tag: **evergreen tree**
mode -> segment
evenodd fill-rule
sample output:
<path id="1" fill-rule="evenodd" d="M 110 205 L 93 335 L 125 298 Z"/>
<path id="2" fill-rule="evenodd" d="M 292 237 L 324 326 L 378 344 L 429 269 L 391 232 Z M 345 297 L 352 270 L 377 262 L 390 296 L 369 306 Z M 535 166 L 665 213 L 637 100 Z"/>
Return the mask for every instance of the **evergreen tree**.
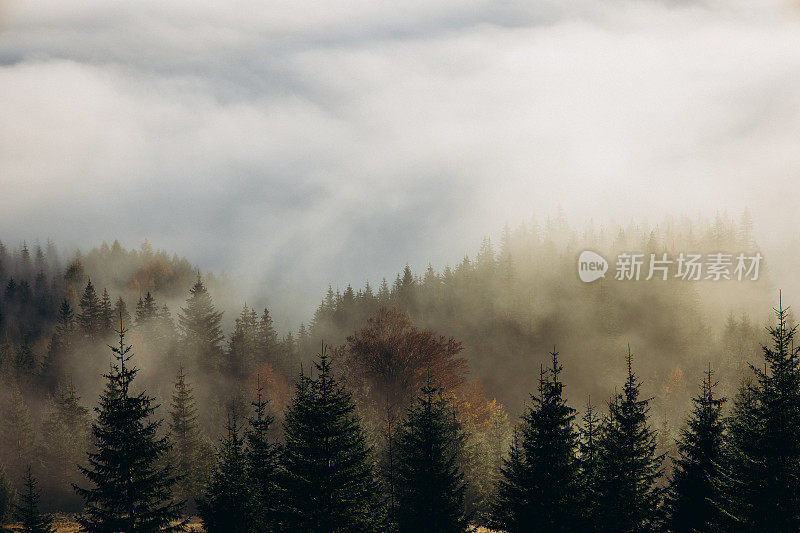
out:
<path id="1" fill-rule="evenodd" d="M 650 531 L 656 527 L 657 512 L 662 490 L 655 484 L 661 477 L 663 456 L 656 454 L 657 435 L 648 422 L 649 400 L 639 398 L 641 383 L 632 370 L 632 357 L 629 349 L 626 359 L 627 367 L 627 377 L 622 393 L 618 393 L 609 403 L 609 414 L 604 421 L 598 445 L 599 450 L 598 473 L 598 503 L 603 515 L 598 531 L 618 533 L 636 533 Z"/>
<path id="2" fill-rule="evenodd" d="M 572 531 L 576 530 L 579 487 L 579 464 L 577 459 L 578 435 L 574 425 L 575 411 L 567 405 L 563 395 L 563 385 L 560 379 L 562 368 L 558 361 L 558 352 L 552 351 L 552 366 L 547 370 L 542 370 L 537 394 L 532 396 L 532 405 L 524 415 L 519 435 L 509 459 L 505 462 L 497 500 L 493 510 L 493 524 L 511 533 L 532 531 L 551 532 Z"/>
<path id="3" fill-rule="evenodd" d="M 257 345 L 257 317 L 255 311 L 249 308 L 245 305 L 240 314 L 235 320 L 234 330 L 231 336 L 228 347 L 228 359 L 230 374 L 241 378 L 249 374 L 253 367 L 255 362 Z"/>
<path id="4" fill-rule="evenodd" d="M 158 313 L 158 309 L 154 298 L 148 290 L 143 300 L 141 297 L 137 305 L 135 320 L 136 326 L 143 334 L 148 341 L 152 343 L 155 331 L 155 323 Z"/>
<path id="5" fill-rule="evenodd" d="M 113 315 L 115 317 L 122 317 L 123 323 L 130 323 L 131 319 L 130 313 L 128 312 L 126 303 L 120 295 L 116 301 L 114 306 Z"/>
<path id="6" fill-rule="evenodd" d="M 184 474 L 183 478 L 177 482 L 175 489 L 176 498 L 190 502 L 190 508 L 194 500 L 200 497 L 203 485 L 209 472 L 209 456 L 206 443 L 200 430 L 198 422 L 196 405 L 192 389 L 186 380 L 186 375 L 182 366 L 178 372 L 172 395 L 170 415 L 171 420 L 169 426 L 173 445 L 172 450 L 173 462 L 178 470 Z"/>
<path id="7" fill-rule="evenodd" d="M 382 531 L 384 517 L 379 488 L 375 480 L 372 462 L 372 451 L 360 426 L 351 396 L 332 374 L 329 358 L 324 352 L 316 366 L 319 375 L 313 379 L 301 372 L 293 400 L 285 415 L 285 443 L 282 455 L 283 475 L 282 484 L 285 527 L 287 531 L 371 532 Z"/>
<path id="8" fill-rule="evenodd" d="M 102 336 L 109 334 L 113 331 L 114 321 L 114 310 L 112 306 L 110 297 L 106 288 L 104 288 L 102 297 L 100 302 L 99 315 L 99 330 Z"/>
<path id="9" fill-rule="evenodd" d="M 25 335 L 19 347 L 16 356 L 16 366 L 17 378 L 20 383 L 29 381 L 37 372 L 37 367 L 35 355 L 34 355 L 27 335 Z"/>
<path id="10" fill-rule="evenodd" d="M 722 449 L 724 433 L 724 425 L 721 410 L 726 399 L 715 396 L 713 388 L 718 384 L 713 381 L 713 373 L 710 366 L 701 385 L 700 394 L 693 399 L 694 407 L 688 421 L 688 427 L 682 430 L 678 448 L 679 457 L 675 460 L 673 476 L 665 502 L 667 530 L 676 533 L 696 533 L 711 532 L 722 523 L 718 507 L 720 500 L 718 493 L 718 483 L 722 461 Z"/>
<path id="11" fill-rule="evenodd" d="M 99 333 L 101 304 L 90 279 L 79 301 L 80 312 L 77 317 L 77 322 L 81 332 L 87 339 L 94 340 Z"/>
<path id="12" fill-rule="evenodd" d="M 729 468 L 725 511 L 733 519 L 730 527 L 740 531 L 797 531 L 800 527 L 800 348 L 794 346 L 795 326 L 788 326 L 788 309 L 780 303 L 775 312 L 778 324 L 769 328 L 773 346 L 763 346 L 765 369 L 752 367 L 756 380 L 754 384 L 741 392 L 737 400 L 733 419 L 730 424 Z"/>
<path id="13" fill-rule="evenodd" d="M 196 505 L 205 529 L 209 533 L 248 532 L 257 533 L 259 529 L 253 519 L 255 501 L 247 471 L 244 439 L 241 433 L 241 426 L 238 421 L 238 412 L 234 403 L 228 414 L 227 433 L 218 451 L 217 462 L 204 496 Z"/>
<path id="14" fill-rule="evenodd" d="M 397 443 L 398 455 L 397 490 L 397 523 L 399 532 L 410 533 L 421 531 L 434 531 L 442 533 L 465 532 L 468 528 L 469 519 L 465 515 L 464 493 L 465 489 L 464 477 L 459 467 L 459 455 L 465 438 L 457 421 L 450 401 L 445 397 L 442 389 L 428 385 L 421 389 L 421 394 L 410 407 Z"/>
<path id="15" fill-rule="evenodd" d="M 204 284 L 199 277 L 190 292 L 186 307 L 181 309 L 181 313 L 178 318 L 179 325 L 182 335 L 182 347 L 185 355 L 190 361 L 197 362 L 199 368 L 206 371 L 219 369 L 222 361 L 222 352 L 221 343 L 224 338 L 221 326 L 221 318 L 222 312 L 217 312 Z"/>
<path id="16" fill-rule="evenodd" d="M 41 494 L 41 490 L 37 488 L 38 482 L 34 476 L 31 467 L 28 466 L 24 480 L 24 490 L 20 496 L 20 503 L 17 508 L 16 518 L 20 523 L 22 533 L 55 533 L 52 515 L 40 512 L 39 505 Z"/>
<path id="17" fill-rule="evenodd" d="M 112 348 L 114 358 L 109 373 L 104 376 L 107 381 L 105 391 L 100 397 L 100 406 L 95 409 L 97 420 L 92 426 L 94 450 L 87 453 L 89 466 L 78 468 L 91 484 L 88 489 L 72 485 L 85 502 L 84 513 L 77 518 L 81 527 L 87 532 L 136 532 L 183 531 L 187 522 L 181 519 L 183 503 L 172 500 L 172 489 L 179 478 L 173 474 L 171 465 L 163 460 L 170 450 L 169 437 L 156 437 L 162 421 L 153 421 L 152 416 L 157 407 L 144 391 L 134 395 L 130 388 L 137 371 L 136 367 L 126 366 L 132 356 L 124 341 L 126 332 L 120 318 L 119 346 Z"/>
<path id="18" fill-rule="evenodd" d="M 248 471 L 256 501 L 253 518 L 259 532 L 267 533 L 276 529 L 278 508 L 278 461 L 280 450 L 277 444 L 270 442 L 269 431 L 275 419 L 266 412 L 268 401 L 263 399 L 263 389 L 259 379 L 256 399 L 252 403 L 254 411 L 253 416 L 249 418 L 249 426 L 246 433 L 247 443 L 246 458 Z"/>
<path id="19" fill-rule="evenodd" d="M 268 363 L 277 369 L 286 370 L 278 363 L 279 350 L 279 342 L 277 334 L 274 328 L 273 321 L 267 308 L 265 308 L 258 322 L 257 329 L 257 333 L 256 350 L 258 363 Z"/>
<path id="20" fill-rule="evenodd" d="M 602 510 L 598 505 L 598 477 L 599 455 L 598 441 L 600 437 L 601 425 L 601 420 L 597 415 L 590 399 L 587 404 L 586 411 L 582 419 L 581 436 L 579 447 L 581 498 L 580 504 L 581 514 L 581 523 L 586 530 L 591 530 L 602 518 Z"/>

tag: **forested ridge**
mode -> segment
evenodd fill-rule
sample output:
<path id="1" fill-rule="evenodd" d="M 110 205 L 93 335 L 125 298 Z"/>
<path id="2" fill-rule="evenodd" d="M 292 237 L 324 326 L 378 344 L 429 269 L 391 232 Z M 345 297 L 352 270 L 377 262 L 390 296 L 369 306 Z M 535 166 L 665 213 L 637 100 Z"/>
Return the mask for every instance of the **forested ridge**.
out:
<path id="1" fill-rule="evenodd" d="M 496 244 L 485 238 L 477 254 L 447 268 L 416 273 L 407 266 L 391 281 L 327 291 L 312 318 L 294 331 L 277 332 L 269 309 L 238 308 L 229 332 L 224 326 L 233 292 L 228 280 L 201 273 L 187 261 L 145 245 L 130 251 L 117 244 L 66 256 L 53 244 L 0 246 L 0 376 L 3 384 L 0 444 L 0 508 L 6 521 L 16 518 L 44 524 L 50 512 L 75 512 L 86 531 L 155 531 L 183 525 L 182 515 L 199 514 L 207 531 L 463 531 L 476 524 L 509 531 L 798 531 L 800 462 L 800 380 L 792 314 L 777 298 L 767 267 L 758 281 L 689 282 L 678 279 L 620 282 L 610 277 L 585 285 L 576 276 L 576 255 L 588 248 L 610 258 L 625 250 L 652 253 L 756 251 L 752 223 L 746 211 L 740 218 L 666 219 L 657 225 L 638 223 L 574 229 L 561 215 L 503 230 Z M 131 484 L 113 476 L 133 466 L 142 474 Z"/>

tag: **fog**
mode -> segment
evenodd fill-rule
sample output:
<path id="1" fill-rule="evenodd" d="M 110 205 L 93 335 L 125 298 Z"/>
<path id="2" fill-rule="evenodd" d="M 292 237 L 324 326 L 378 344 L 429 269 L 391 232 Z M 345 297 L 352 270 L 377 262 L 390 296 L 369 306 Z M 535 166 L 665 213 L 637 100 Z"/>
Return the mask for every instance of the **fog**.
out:
<path id="1" fill-rule="evenodd" d="M 305 2 L 138 2 L 134 4 L 68 0 L 0 3 L 0 185 L 0 238 L 17 240 L 51 237 L 68 249 L 96 247 L 103 239 L 136 248 L 143 240 L 186 257 L 204 270 L 227 273 L 249 303 L 269 306 L 284 329 L 308 318 L 325 289 L 393 277 L 406 262 L 419 272 L 430 262 L 438 269 L 475 253 L 482 235 L 497 236 L 505 222 L 515 225 L 534 213 L 551 214 L 559 204 L 572 222 L 659 219 L 664 215 L 752 211 L 763 246 L 782 250 L 796 230 L 770 231 L 771 227 L 795 228 L 800 124 L 800 15 L 796 1 L 545 1 Z"/>

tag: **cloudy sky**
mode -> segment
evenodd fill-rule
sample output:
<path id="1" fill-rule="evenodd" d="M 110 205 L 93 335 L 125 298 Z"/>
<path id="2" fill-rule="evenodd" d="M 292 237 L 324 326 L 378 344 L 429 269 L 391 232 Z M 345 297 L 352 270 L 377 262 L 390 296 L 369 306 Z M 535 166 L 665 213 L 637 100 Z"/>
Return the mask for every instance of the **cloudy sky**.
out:
<path id="1" fill-rule="evenodd" d="M 441 267 L 475 251 L 483 234 L 496 235 L 503 224 L 553 213 L 559 203 L 572 220 L 646 217 L 750 207 L 762 229 L 782 219 L 800 223 L 800 3 L 774 0 L 407 0 L 399 3 L 380 0 L 187 0 L 116 2 L 105 0 L 0 0 L 0 237 L 11 243 L 49 237 L 66 246 L 90 247 L 115 238 L 132 247 L 147 238 L 156 246 L 184 255 L 204 269 L 228 272 L 255 303 L 267 302 L 285 317 L 287 307 L 307 308 L 327 286 L 379 281 L 405 265 Z"/>

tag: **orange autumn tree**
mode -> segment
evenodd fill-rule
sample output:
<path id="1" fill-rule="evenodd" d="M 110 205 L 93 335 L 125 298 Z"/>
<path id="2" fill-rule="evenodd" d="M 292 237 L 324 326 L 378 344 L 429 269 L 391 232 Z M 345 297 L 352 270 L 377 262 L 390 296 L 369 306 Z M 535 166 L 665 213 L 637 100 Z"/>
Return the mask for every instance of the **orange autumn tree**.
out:
<path id="1" fill-rule="evenodd" d="M 351 389 L 360 400 L 367 402 L 382 410 L 388 405 L 394 410 L 405 408 L 416 393 L 428 381 L 454 393 L 466 382 L 467 364 L 459 355 L 463 348 L 460 342 L 440 336 L 429 330 L 422 330 L 413 325 L 409 317 L 400 309 L 382 307 L 367 322 L 366 327 L 347 338 L 346 344 L 333 350 L 334 359 Z"/>
<path id="2" fill-rule="evenodd" d="M 494 470 L 489 474 L 486 467 L 492 464 L 491 446 L 493 431 L 498 427 L 507 433 L 507 417 L 501 405 L 486 398 L 485 390 L 479 381 L 467 382 L 468 367 L 465 359 L 459 356 L 463 348 L 460 342 L 414 326 L 409 317 L 400 309 L 383 307 L 367 321 L 366 326 L 347 338 L 346 344 L 332 350 L 336 366 L 355 398 L 366 427 L 372 436 L 380 459 L 380 472 L 383 477 L 390 520 L 394 519 L 395 503 L 395 475 L 396 469 L 395 438 L 407 408 L 423 386 L 429 383 L 442 388 L 453 400 L 460 423 L 470 430 L 460 461 L 469 485 L 466 496 L 468 508 L 478 510 L 493 488 Z M 477 478 L 486 478 L 480 482 L 486 486 L 478 486 Z"/>

